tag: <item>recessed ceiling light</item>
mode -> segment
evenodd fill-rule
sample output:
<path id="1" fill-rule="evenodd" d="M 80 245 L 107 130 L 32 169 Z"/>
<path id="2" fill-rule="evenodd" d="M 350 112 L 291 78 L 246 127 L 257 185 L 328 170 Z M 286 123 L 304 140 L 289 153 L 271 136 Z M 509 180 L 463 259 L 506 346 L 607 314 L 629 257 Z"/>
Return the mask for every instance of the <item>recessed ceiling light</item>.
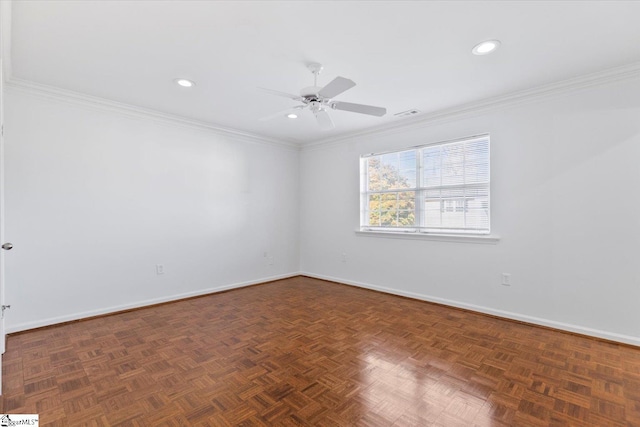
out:
<path id="1" fill-rule="evenodd" d="M 501 42 L 498 40 L 488 40 L 478 44 L 472 49 L 472 53 L 476 55 L 485 55 L 490 53 L 496 50 L 500 46 Z"/>
<path id="2" fill-rule="evenodd" d="M 299 116 L 295 115 L 297 114 L 291 113 L 286 116 L 291 119 L 295 119 Z"/>
<path id="3" fill-rule="evenodd" d="M 195 86 L 195 83 L 192 81 L 187 79 L 181 78 L 179 78 L 174 80 L 176 84 L 177 84 L 183 87 L 191 87 Z"/>

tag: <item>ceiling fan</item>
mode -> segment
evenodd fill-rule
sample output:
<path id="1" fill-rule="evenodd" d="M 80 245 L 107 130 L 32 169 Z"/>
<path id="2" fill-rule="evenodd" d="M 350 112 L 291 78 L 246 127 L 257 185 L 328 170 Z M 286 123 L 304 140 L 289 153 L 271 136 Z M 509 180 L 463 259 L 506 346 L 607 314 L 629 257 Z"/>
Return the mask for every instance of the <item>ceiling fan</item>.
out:
<path id="1" fill-rule="evenodd" d="M 356 85 L 352 80 L 342 77 L 337 77 L 323 87 L 317 87 L 317 78 L 323 69 L 322 65 L 318 63 L 310 63 L 307 67 L 314 76 L 314 85 L 302 89 L 299 96 L 287 93 L 269 89 L 259 88 L 261 90 L 274 95 L 281 96 L 297 101 L 302 102 L 302 105 L 298 105 L 286 110 L 259 119 L 264 121 L 285 115 L 295 113 L 296 110 L 302 110 L 307 109 L 312 112 L 321 128 L 326 129 L 330 129 L 334 128 L 334 124 L 327 111 L 330 110 L 341 110 L 376 116 L 380 117 L 386 115 L 386 108 L 346 102 L 336 101 L 332 99 Z"/>

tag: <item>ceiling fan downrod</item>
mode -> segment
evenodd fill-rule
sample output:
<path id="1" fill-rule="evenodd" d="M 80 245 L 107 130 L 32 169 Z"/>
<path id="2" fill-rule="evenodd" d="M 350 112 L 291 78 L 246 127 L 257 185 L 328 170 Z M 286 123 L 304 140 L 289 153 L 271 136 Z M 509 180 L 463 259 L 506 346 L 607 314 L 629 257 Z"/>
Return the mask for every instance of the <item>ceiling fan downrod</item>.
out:
<path id="1" fill-rule="evenodd" d="M 320 63 L 312 62 L 307 65 L 307 68 L 311 71 L 314 76 L 314 86 L 317 86 L 317 79 L 318 75 L 322 72 L 323 68 L 323 67 Z"/>

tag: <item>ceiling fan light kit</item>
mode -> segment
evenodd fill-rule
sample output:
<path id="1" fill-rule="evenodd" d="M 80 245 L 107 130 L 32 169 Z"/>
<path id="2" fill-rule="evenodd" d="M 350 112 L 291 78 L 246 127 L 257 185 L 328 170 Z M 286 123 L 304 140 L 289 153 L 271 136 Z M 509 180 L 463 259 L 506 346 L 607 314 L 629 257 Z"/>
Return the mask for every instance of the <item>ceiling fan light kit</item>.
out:
<path id="1" fill-rule="evenodd" d="M 356 85 L 352 80 L 339 76 L 334 79 L 323 87 L 317 86 L 317 78 L 324 68 L 321 64 L 313 62 L 306 65 L 314 76 L 314 85 L 302 89 L 299 96 L 269 89 L 259 88 L 262 90 L 273 95 L 286 97 L 302 104 L 285 111 L 285 115 L 290 118 L 293 115 L 298 116 L 290 110 L 307 109 L 313 113 L 319 126 L 323 129 L 333 129 L 335 126 L 327 110 L 339 110 L 382 117 L 386 114 L 386 108 L 338 101 L 332 99 Z M 268 120 L 280 116 L 282 112 L 262 118 L 261 120 Z"/>

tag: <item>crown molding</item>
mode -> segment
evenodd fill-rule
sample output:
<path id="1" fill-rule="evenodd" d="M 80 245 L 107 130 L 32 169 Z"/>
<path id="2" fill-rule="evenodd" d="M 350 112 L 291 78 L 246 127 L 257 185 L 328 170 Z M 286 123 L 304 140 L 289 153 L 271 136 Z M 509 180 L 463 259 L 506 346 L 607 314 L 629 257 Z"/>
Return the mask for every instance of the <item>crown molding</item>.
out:
<path id="1" fill-rule="evenodd" d="M 640 61 L 627 65 L 576 77 L 541 86 L 481 100 L 433 112 L 429 114 L 399 122 L 388 124 L 329 138 L 306 143 L 300 147 L 302 151 L 324 148 L 355 139 L 368 136 L 386 136 L 430 126 L 464 118 L 471 117 L 494 110 L 502 109 L 555 97 L 579 90 L 611 83 L 640 77 Z"/>
<path id="2" fill-rule="evenodd" d="M 640 61 L 630 64 L 553 83 L 500 96 L 489 98 L 434 112 L 426 115 L 329 138 L 301 144 L 292 140 L 281 140 L 219 126 L 209 123 L 93 96 L 16 78 L 8 79 L 5 88 L 41 97 L 117 113 L 139 118 L 143 118 L 192 129 L 205 131 L 254 143 L 260 143 L 298 151 L 307 151 L 324 148 L 367 136 L 387 136 L 474 116 L 494 110 L 507 108 L 563 95 L 574 91 L 640 77 Z M 3 36 L 6 29 L 4 25 L 4 8 L 3 11 Z M 1 48 L 5 48 L 6 39 L 3 39 Z"/>
<path id="3" fill-rule="evenodd" d="M 78 106 L 116 113 L 130 117 L 146 119 L 194 130 L 204 131 L 253 143 L 265 144 L 282 148 L 298 151 L 301 146 L 295 142 L 270 138 L 230 128 L 226 128 L 205 122 L 119 102 L 55 87 L 16 78 L 11 78 L 5 85 L 5 89 L 39 97 L 68 103 Z"/>

